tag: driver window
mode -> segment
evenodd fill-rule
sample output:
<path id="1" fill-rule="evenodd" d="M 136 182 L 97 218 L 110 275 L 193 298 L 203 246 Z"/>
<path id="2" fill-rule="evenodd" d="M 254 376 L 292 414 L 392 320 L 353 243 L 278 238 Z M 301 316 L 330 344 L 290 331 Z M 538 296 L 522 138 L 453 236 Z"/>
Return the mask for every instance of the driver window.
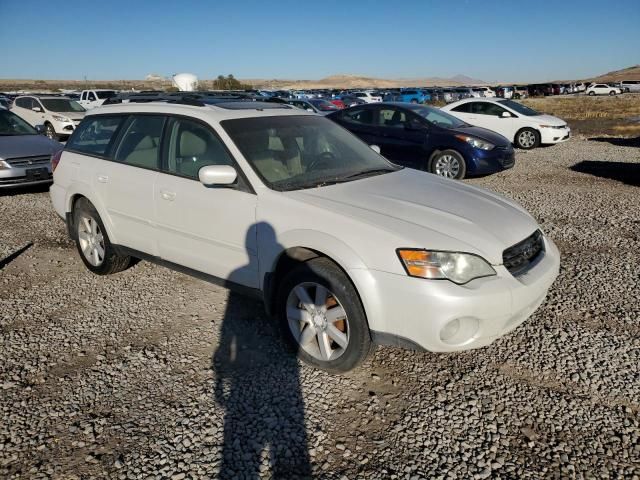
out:
<path id="1" fill-rule="evenodd" d="M 472 105 L 472 112 L 476 114 L 486 115 L 493 116 L 500 116 L 506 110 L 499 106 L 494 103 L 488 102 L 473 102 Z"/>
<path id="2" fill-rule="evenodd" d="M 96 97 L 93 92 L 89 92 L 88 95 L 88 100 L 91 101 L 95 101 L 96 99 Z"/>

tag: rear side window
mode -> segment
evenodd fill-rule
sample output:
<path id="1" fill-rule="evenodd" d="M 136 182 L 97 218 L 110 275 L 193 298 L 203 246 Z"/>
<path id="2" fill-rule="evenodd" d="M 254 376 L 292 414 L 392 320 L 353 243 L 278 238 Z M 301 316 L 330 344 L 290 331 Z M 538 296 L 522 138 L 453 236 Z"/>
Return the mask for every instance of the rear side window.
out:
<path id="1" fill-rule="evenodd" d="M 165 116 L 151 115 L 132 115 L 127 121 L 123 128 L 124 132 L 115 153 L 114 160 L 124 163 L 144 168 L 155 169 L 159 169 L 159 155 L 161 138 L 165 120 Z"/>
<path id="2" fill-rule="evenodd" d="M 124 116 L 87 116 L 81 123 L 66 144 L 66 149 L 69 150 L 93 155 L 104 156 L 108 150 L 109 145 L 113 140 L 116 132 L 126 117 Z"/>
<path id="3" fill-rule="evenodd" d="M 452 111 L 464 113 L 470 113 L 471 110 L 470 109 L 471 104 L 469 103 L 466 103 L 459 105 L 452 109 Z"/>

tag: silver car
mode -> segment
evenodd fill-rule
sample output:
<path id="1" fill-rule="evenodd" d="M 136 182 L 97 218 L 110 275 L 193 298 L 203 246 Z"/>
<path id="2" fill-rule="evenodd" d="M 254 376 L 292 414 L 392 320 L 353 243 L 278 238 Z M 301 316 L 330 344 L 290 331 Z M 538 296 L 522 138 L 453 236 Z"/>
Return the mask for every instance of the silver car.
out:
<path id="1" fill-rule="evenodd" d="M 0 188 L 17 186 L 52 183 L 51 156 L 64 148 L 61 144 L 46 137 L 13 112 L 0 108 Z"/>

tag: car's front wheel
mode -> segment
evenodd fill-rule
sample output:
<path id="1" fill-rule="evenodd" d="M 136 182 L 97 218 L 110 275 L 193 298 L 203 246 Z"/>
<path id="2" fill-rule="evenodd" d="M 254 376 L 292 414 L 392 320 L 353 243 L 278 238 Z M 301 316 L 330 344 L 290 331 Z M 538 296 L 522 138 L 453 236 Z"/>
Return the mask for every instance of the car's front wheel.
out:
<path id="1" fill-rule="evenodd" d="M 45 136 L 46 136 L 52 140 L 57 141 L 58 141 L 58 136 L 55 131 L 54 127 L 49 123 L 46 123 L 44 127 L 44 132 Z"/>
<path id="2" fill-rule="evenodd" d="M 76 202 L 73 213 L 73 224 L 75 228 L 75 238 L 78 251 L 83 262 L 88 269 L 94 273 L 101 275 L 106 275 L 116 273 L 126 269 L 131 263 L 131 257 L 118 254 L 111 243 L 101 218 L 93 205 L 85 198 L 81 198 Z"/>
<path id="3" fill-rule="evenodd" d="M 364 361 L 372 350 L 371 336 L 364 310 L 354 286 L 342 270 L 329 259 L 320 257 L 301 264 L 286 275 L 279 289 L 277 301 L 277 311 L 283 334 L 295 350 L 299 358 L 311 365 L 330 372 L 339 373 L 348 371 L 356 367 Z"/>
<path id="4" fill-rule="evenodd" d="M 536 148 L 540 145 L 540 134 L 535 130 L 531 128 L 523 128 L 516 134 L 515 143 L 518 148 L 527 150 L 531 149 Z"/>
<path id="5" fill-rule="evenodd" d="M 595 96 L 595 92 L 593 91 L 591 91 L 587 94 L 590 96 Z"/>
<path id="6" fill-rule="evenodd" d="M 610 91 L 609 94 L 611 96 L 615 96 L 617 92 L 615 91 Z"/>
<path id="7" fill-rule="evenodd" d="M 428 167 L 428 171 L 433 174 L 447 178 L 456 179 L 461 179 L 465 177 L 466 171 L 466 163 L 462 155 L 458 152 L 454 150 L 446 150 L 435 153 L 431 158 Z"/>

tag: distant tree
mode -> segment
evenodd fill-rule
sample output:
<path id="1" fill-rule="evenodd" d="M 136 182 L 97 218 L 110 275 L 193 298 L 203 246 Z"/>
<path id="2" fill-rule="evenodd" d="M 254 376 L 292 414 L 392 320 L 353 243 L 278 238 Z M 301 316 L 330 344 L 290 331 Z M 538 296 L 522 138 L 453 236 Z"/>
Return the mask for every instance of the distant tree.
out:
<path id="1" fill-rule="evenodd" d="M 244 84 L 236 79 L 233 74 L 229 74 L 225 77 L 224 75 L 218 75 L 216 79 L 211 82 L 212 89 L 219 90 L 244 90 L 253 88 L 248 84 Z"/>

